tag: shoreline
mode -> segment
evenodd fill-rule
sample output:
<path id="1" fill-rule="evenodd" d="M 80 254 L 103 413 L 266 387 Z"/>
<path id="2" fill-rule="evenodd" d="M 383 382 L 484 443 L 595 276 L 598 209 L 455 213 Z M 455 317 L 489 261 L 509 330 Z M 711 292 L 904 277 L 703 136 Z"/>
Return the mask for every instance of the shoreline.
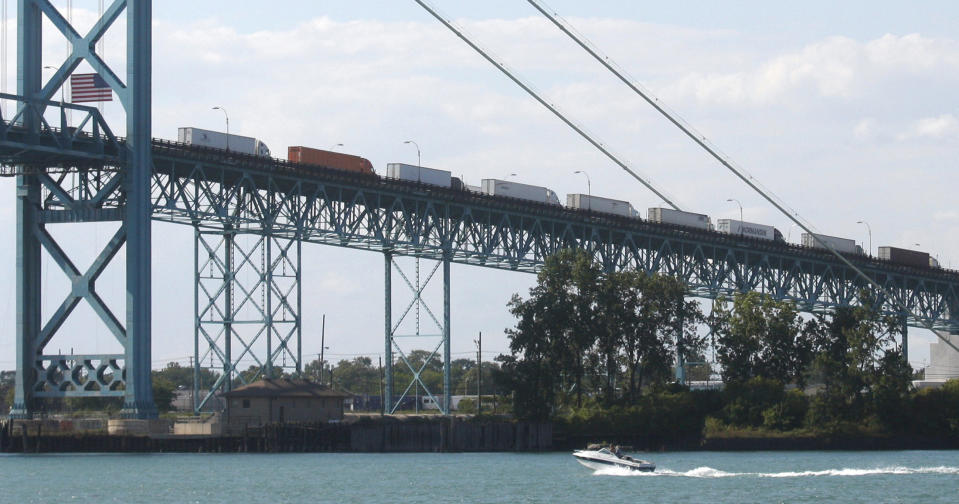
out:
<path id="1" fill-rule="evenodd" d="M 552 423 L 511 422 L 507 421 L 440 418 L 401 420 L 387 417 L 346 424 L 270 425 L 222 435 L 110 434 L 103 432 L 47 433 L 31 428 L 7 428 L 0 431 L 0 453 L 431 453 L 504 453 L 569 452 L 595 442 L 619 444 L 632 447 L 634 451 L 647 453 L 705 451 L 713 452 L 782 451 L 892 451 L 915 450 L 959 450 L 959 439 L 946 437 L 906 436 L 805 435 L 735 436 L 662 440 L 653 436 L 571 435 L 555 430 Z"/>

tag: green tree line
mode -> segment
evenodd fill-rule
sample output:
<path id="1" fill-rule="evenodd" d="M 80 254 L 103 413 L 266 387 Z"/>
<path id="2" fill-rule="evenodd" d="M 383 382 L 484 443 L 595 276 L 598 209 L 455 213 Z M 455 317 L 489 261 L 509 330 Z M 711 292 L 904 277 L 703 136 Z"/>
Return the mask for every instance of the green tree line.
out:
<path id="1" fill-rule="evenodd" d="M 859 305 L 803 317 L 795 304 L 758 293 L 747 293 L 716 301 L 709 315 L 704 315 L 696 302 L 686 300 L 686 286 L 670 277 L 633 271 L 607 272 L 582 252 L 564 251 L 547 260 L 527 298 L 514 295 L 508 305 L 517 322 L 508 332 L 511 354 L 500 356 L 503 380 L 512 397 L 517 416 L 533 419 L 556 419 L 582 431 L 656 432 L 668 438 L 700 436 L 707 422 L 711 431 L 742 429 L 834 431 L 848 429 L 881 433 L 909 433 L 959 436 L 959 382 L 951 382 L 941 389 L 917 391 L 910 385 L 913 373 L 900 347 L 903 326 L 898 318 L 882 316 L 869 292 L 861 292 Z M 673 367 L 677 357 L 686 361 L 701 361 L 707 335 L 696 330 L 699 324 L 710 329 L 724 390 L 691 391 L 674 382 Z"/>

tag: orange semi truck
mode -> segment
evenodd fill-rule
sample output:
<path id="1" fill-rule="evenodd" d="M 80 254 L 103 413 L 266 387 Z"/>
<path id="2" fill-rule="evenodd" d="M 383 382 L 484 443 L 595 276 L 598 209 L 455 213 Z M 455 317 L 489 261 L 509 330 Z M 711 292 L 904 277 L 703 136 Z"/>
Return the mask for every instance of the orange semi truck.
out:
<path id="1" fill-rule="evenodd" d="M 312 165 L 317 165 L 335 169 L 359 173 L 370 174 L 374 173 L 372 165 L 370 161 L 364 158 L 357 156 L 300 146 L 290 146 L 288 149 L 288 160 L 291 162 Z"/>

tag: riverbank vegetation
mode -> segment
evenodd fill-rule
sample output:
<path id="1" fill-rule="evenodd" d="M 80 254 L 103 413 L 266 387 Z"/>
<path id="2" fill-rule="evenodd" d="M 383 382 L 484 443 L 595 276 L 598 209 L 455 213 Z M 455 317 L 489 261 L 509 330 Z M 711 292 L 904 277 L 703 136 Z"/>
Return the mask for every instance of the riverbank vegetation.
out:
<path id="1" fill-rule="evenodd" d="M 572 435 L 633 440 L 643 446 L 693 442 L 709 437 L 923 436 L 959 438 L 959 381 L 953 380 L 940 389 L 916 391 L 911 384 L 913 373 L 901 350 L 901 320 L 881 315 L 869 293 L 860 293 L 859 305 L 813 316 L 801 315 L 795 304 L 754 292 L 716 301 L 708 314 L 686 297 L 685 286 L 673 278 L 633 271 L 607 272 L 583 253 L 565 251 L 548 259 L 528 297 L 514 296 L 508 305 L 517 322 L 508 332 L 511 354 L 500 356 L 502 386 L 512 391 L 514 412 L 522 419 L 552 419 Z M 674 364 L 677 355 L 695 375 L 687 378 L 708 389 L 695 391 L 677 382 Z M 704 357 L 707 341 L 715 347 L 715 370 L 720 376 L 712 376 Z M 709 389 L 704 382 L 721 378 L 724 386 Z"/>

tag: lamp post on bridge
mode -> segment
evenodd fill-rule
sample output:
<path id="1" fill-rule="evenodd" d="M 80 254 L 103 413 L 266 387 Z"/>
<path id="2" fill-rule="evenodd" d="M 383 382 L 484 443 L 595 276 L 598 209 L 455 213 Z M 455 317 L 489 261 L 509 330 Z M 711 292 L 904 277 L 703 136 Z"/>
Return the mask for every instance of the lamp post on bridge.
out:
<path id="1" fill-rule="evenodd" d="M 740 214 L 740 232 L 741 238 L 744 234 L 743 225 L 743 208 L 741 202 L 737 199 L 733 198 L 729 198 L 726 202 L 735 202 L 739 206 Z"/>
<path id="2" fill-rule="evenodd" d="M 587 210 L 591 212 L 591 181 L 588 173 L 582 170 L 574 171 L 574 174 L 582 174 L 586 177 L 587 181 L 588 193 L 588 206 Z"/>
<path id="3" fill-rule="evenodd" d="M 222 111 L 225 117 L 226 127 L 226 150 L 228 151 L 230 150 L 229 143 L 230 138 L 229 117 L 226 109 L 220 106 L 214 106 L 211 110 L 218 110 Z"/>
<path id="4" fill-rule="evenodd" d="M 330 151 L 335 151 L 337 147 L 344 147 L 344 144 L 342 143 L 336 143 L 329 148 Z"/>
<path id="5" fill-rule="evenodd" d="M 872 244 L 872 238 L 871 227 L 867 221 L 863 220 L 859 220 L 861 221 L 857 221 L 857 224 L 862 224 L 866 226 L 867 228 L 869 239 L 869 247 L 868 254 L 871 258 Z"/>
<path id="6" fill-rule="evenodd" d="M 417 182 L 421 182 L 421 170 L 422 166 L 421 161 L 421 153 L 420 149 L 418 145 L 415 141 L 411 140 L 407 140 L 402 143 L 407 144 L 412 144 L 416 148 L 418 161 L 417 165 L 418 169 L 417 174 Z"/>

